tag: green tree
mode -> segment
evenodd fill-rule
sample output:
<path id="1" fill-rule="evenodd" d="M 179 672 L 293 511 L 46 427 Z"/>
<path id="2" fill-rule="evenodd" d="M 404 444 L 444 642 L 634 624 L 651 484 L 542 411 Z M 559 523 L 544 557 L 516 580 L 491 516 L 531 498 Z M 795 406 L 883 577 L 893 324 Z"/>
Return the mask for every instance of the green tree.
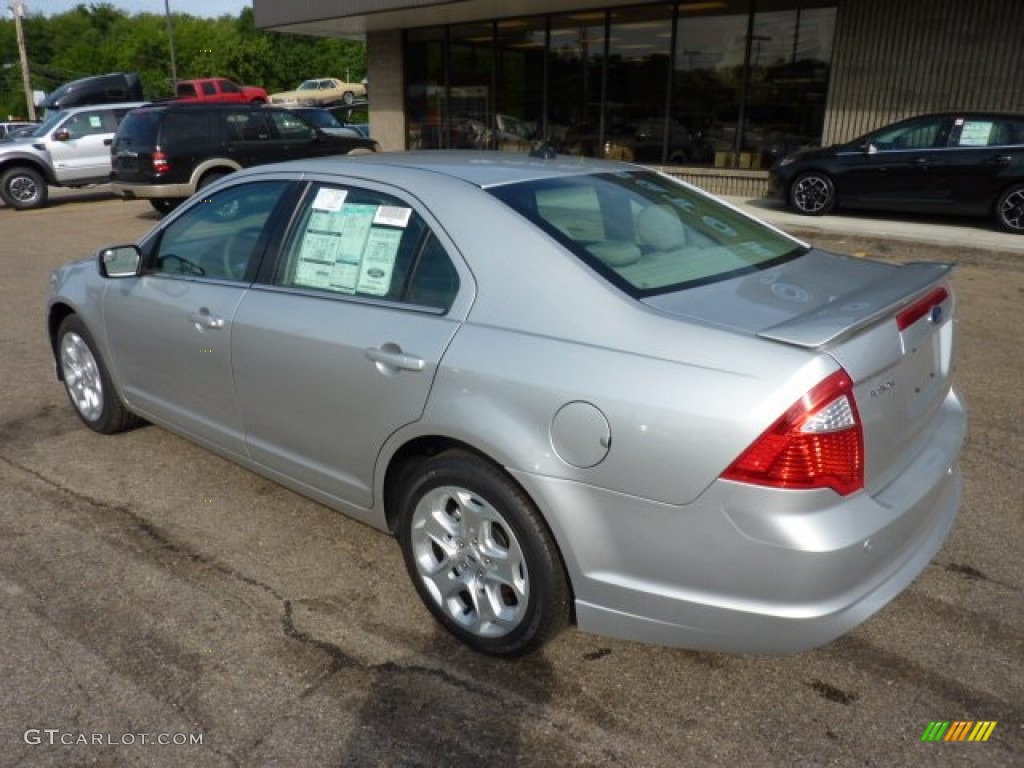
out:
<path id="1" fill-rule="evenodd" d="M 302 80 L 317 77 L 339 77 L 358 81 L 366 75 L 365 45 L 356 41 L 295 36 L 256 30 L 251 8 L 243 9 L 237 18 L 226 15 L 213 20 L 179 13 L 171 14 L 178 79 L 223 75 L 245 85 L 260 85 L 270 92 L 291 89 Z M 89 3 L 52 17 L 30 14 L 24 21 L 33 89 L 48 91 L 69 80 L 105 72 L 128 71 L 139 73 L 148 99 L 173 96 L 169 42 L 165 15 L 148 13 L 128 14 L 107 3 Z M 25 113 L 25 103 L 13 20 L 4 19 L 0 21 L 0 116 Z"/>

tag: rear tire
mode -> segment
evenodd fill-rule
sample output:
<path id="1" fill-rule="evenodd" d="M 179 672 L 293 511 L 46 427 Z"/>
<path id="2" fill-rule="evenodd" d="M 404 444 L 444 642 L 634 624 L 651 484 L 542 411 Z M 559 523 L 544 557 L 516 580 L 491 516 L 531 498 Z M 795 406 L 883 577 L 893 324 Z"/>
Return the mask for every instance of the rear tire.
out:
<path id="1" fill-rule="evenodd" d="M 141 420 L 127 409 L 117 394 L 105 364 L 91 335 L 85 325 L 77 315 L 71 314 L 63 320 L 58 330 L 57 339 L 58 362 L 67 394 L 79 418 L 91 429 L 102 434 L 113 434 L 124 431 L 140 424 Z"/>
<path id="2" fill-rule="evenodd" d="M 167 215 L 178 207 L 183 201 L 177 198 L 169 198 L 155 199 L 149 199 L 150 204 L 154 210 L 163 215 Z"/>
<path id="3" fill-rule="evenodd" d="M 797 177 L 790 187 L 789 196 L 789 205 L 796 212 L 804 215 L 817 216 L 826 214 L 834 209 L 836 201 L 836 195 L 833 181 L 827 174 L 819 172 L 808 172 Z"/>
<path id="4" fill-rule="evenodd" d="M 500 468 L 469 452 L 449 451 L 425 460 L 411 472 L 409 480 L 398 490 L 399 516 L 398 536 L 409 575 L 419 595 L 436 620 L 461 641 L 477 651 L 496 656 L 517 656 L 536 650 L 552 638 L 569 622 L 571 598 L 563 563 L 550 532 L 530 498 Z"/>
<path id="5" fill-rule="evenodd" d="M 203 175 L 197 185 L 197 191 L 201 190 L 215 183 L 228 174 L 226 172 L 212 171 Z"/>
<path id="6" fill-rule="evenodd" d="M 999 198 L 995 207 L 995 214 L 996 222 L 1002 230 L 1016 234 L 1024 234 L 1024 184 L 1019 184 L 1006 190 Z"/>
<path id="7" fill-rule="evenodd" d="M 11 168 L 0 174 L 0 197 L 9 207 L 19 210 L 25 210 L 43 207 L 46 203 L 48 198 L 48 189 L 46 181 L 40 172 L 25 165 Z"/>

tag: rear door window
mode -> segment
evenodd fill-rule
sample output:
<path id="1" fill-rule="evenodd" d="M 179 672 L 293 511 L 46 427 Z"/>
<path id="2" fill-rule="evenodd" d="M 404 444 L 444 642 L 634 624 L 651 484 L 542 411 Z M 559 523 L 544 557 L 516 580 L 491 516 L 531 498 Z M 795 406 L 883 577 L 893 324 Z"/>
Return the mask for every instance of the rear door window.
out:
<path id="1" fill-rule="evenodd" d="M 1009 118 L 989 118 L 959 118 L 955 121 L 952 142 L 953 146 L 972 148 L 995 146 L 1009 146 L 1024 143 L 1024 121 L 1016 120 Z"/>
<path id="2" fill-rule="evenodd" d="M 399 302 L 443 310 L 450 308 L 459 288 L 458 274 L 443 246 L 435 237 L 422 217 L 404 201 L 390 195 L 353 186 L 315 185 L 308 191 L 284 251 L 275 282 L 281 286 L 364 298 Z"/>

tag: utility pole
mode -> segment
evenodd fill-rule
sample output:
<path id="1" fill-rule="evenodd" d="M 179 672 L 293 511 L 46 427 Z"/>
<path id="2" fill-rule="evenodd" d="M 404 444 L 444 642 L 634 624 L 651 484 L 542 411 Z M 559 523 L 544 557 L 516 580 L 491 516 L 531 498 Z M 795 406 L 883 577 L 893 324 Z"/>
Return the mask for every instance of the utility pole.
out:
<path id="1" fill-rule="evenodd" d="M 176 94 L 177 82 L 178 82 L 176 66 L 176 61 L 172 20 L 169 3 L 169 0 L 164 0 L 166 21 L 168 33 L 169 47 L 171 63 L 172 94 Z"/>
<path id="2" fill-rule="evenodd" d="M 23 83 L 27 108 L 27 113 L 30 120 L 36 120 L 36 114 L 31 83 L 28 59 L 22 22 L 25 12 L 25 6 L 23 0 L 15 0 L 9 6 L 15 20 L 17 42 L 19 50 Z"/>

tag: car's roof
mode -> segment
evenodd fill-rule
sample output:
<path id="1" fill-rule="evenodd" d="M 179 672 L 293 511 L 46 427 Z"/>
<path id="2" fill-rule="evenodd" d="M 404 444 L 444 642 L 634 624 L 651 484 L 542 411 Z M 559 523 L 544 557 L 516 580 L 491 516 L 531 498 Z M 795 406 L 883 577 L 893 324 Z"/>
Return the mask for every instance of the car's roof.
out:
<path id="1" fill-rule="evenodd" d="M 384 152 L 353 157 L 333 157 L 293 161 L 256 168 L 264 173 L 279 170 L 285 170 L 309 173 L 332 173 L 362 175 L 354 165 L 373 166 L 381 175 L 395 180 L 404 174 L 440 174 L 484 188 L 519 182 L 607 172 L 620 172 L 629 167 L 622 163 L 561 155 L 550 159 L 538 158 L 523 154 L 488 151 L 454 150 L 425 150 L 404 152 Z"/>
<path id="2" fill-rule="evenodd" d="M 1018 113 L 983 110 L 966 109 L 964 110 L 950 110 L 917 114 L 887 124 L 882 128 L 924 118 L 980 118 L 1024 120 L 1024 113 Z"/>
<path id="3" fill-rule="evenodd" d="M 240 109 L 263 110 L 286 111 L 290 112 L 295 110 L 279 105 L 272 105 L 254 102 L 195 101 L 191 100 L 184 100 L 172 97 L 162 100 L 138 105 L 148 111 L 157 111 L 170 108 L 190 111 L 203 110 L 237 111 Z"/>
<path id="4" fill-rule="evenodd" d="M 132 101 L 128 102 L 106 103 L 79 105 L 64 107 L 53 110 L 65 113 L 75 113 L 83 111 L 102 109 L 110 109 L 127 108 L 131 109 L 145 106 L 149 102 L 141 101 Z"/>

